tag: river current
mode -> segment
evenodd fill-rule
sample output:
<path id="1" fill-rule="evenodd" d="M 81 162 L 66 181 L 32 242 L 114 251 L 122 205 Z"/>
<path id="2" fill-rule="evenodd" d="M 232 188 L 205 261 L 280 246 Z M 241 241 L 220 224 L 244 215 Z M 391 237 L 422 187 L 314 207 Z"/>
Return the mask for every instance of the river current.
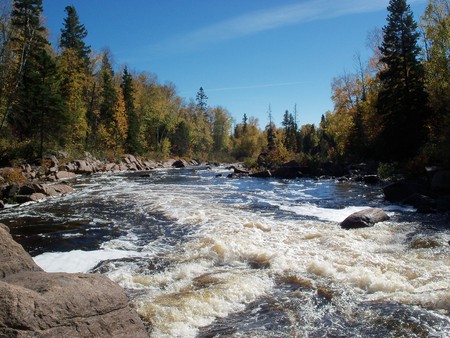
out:
<path id="1" fill-rule="evenodd" d="M 448 215 L 418 215 L 414 209 L 392 205 L 384 201 L 381 188 L 331 180 L 271 180 L 250 178 L 228 179 L 225 167 L 216 168 L 160 169 L 146 173 L 141 172 L 106 174 L 81 177 L 74 184 L 74 194 L 0 210 L 0 221 L 9 226 L 13 235 L 45 271 L 99 272 L 119 283 L 125 290 L 136 310 L 149 325 L 151 337 L 450 337 L 450 232 Z M 368 207 L 380 207 L 389 214 L 390 220 L 365 229 L 343 230 L 338 226 L 349 214 Z"/>

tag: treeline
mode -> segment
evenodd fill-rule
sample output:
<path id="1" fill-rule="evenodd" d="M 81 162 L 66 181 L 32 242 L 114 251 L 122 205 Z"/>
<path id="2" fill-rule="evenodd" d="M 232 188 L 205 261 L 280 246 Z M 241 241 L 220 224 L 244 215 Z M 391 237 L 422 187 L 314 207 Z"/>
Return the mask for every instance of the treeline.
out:
<path id="1" fill-rule="evenodd" d="M 391 0 L 388 9 L 387 23 L 382 29 L 371 32 L 368 39 L 372 54 L 368 61 L 363 61 L 359 55 L 355 55 L 355 68 L 353 72 L 346 72 L 332 80 L 332 97 L 334 109 L 322 116 L 319 126 L 311 124 L 297 127 L 296 108 L 293 113 L 285 112 L 281 128 L 277 129 L 272 122 L 266 129 L 270 158 L 280 162 L 294 158 L 303 163 L 321 165 L 326 163 L 345 164 L 371 160 L 388 165 L 383 168 L 416 173 L 428 165 L 450 166 L 450 2 L 446 0 L 430 0 L 419 25 L 415 22 L 409 6 L 405 0 Z"/>
<path id="2" fill-rule="evenodd" d="M 263 152 L 265 164 L 274 165 L 293 159 L 305 164 L 336 163 L 372 160 L 421 165 L 427 164 L 450 165 L 450 119 L 449 0 L 430 0 L 419 28 L 405 0 L 390 0 L 386 27 L 372 34 L 372 57 L 366 62 L 357 57 L 355 72 L 343 74 L 332 81 L 334 110 L 323 115 L 319 126 L 298 124 L 297 110 L 284 112 L 282 124 L 278 129 L 272 121 L 272 113 L 269 106 L 269 124 L 261 131 L 257 119 L 244 114 L 241 122 L 234 125 L 230 114 L 223 107 L 209 107 L 207 94 L 200 88 L 195 99 L 187 102 L 178 95 L 174 86 L 160 84 L 155 75 L 145 72 L 135 72 L 126 66 L 114 67 L 111 51 L 94 52 L 84 41 L 88 33 L 73 6 L 67 7 L 58 45 L 54 49 L 47 39 L 48 33 L 43 25 L 42 0 L 14 0 L 11 6 L 3 0 L 0 13 L 0 159 L 4 162 L 13 160 L 42 158 L 43 154 L 63 149 L 75 156 L 85 151 L 113 160 L 124 152 L 155 158 L 173 156 L 215 160 L 244 160 L 257 165 L 256 159 Z"/>

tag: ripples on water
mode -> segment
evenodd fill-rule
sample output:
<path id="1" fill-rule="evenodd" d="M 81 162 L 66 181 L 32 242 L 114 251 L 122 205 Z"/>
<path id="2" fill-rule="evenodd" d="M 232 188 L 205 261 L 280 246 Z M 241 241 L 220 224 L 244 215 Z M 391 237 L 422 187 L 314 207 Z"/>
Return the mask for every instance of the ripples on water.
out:
<path id="1" fill-rule="evenodd" d="M 140 173 L 112 174 L 80 179 L 75 185 L 75 192 L 64 197 L 4 210 L 0 214 L 1 220 L 11 227 L 12 233 L 47 271 L 87 271 L 103 273 L 123 286 L 142 317 L 151 324 L 151 335 L 155 337 L 285 337 L 381 337 L 442 337 L 450 335 L 450 283 L 449 268 L 450 256 L 448 220 L 445 215 L 421 216 L 410 210 L 385 204 L 379 189 L 356 184 L 328 181 L 294 180 L 229 179 L 214 176 L 228 173 L 222 167 L 211 170 L 188 169 L 151 171 L 148 178 Z M 392 220 L 370 228 L 349 231 L 341 230 L 338 224 L 350 214 L 369 206 L 381 207 L 390 214 Z"/>

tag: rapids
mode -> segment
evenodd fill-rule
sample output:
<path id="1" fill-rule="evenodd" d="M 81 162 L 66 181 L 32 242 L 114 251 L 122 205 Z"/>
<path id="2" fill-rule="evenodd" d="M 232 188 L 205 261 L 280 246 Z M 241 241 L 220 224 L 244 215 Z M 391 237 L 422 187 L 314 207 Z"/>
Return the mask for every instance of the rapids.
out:
<path id="1" fill-rule="evenodd" d="M 75 192 L 66 196 L 6 209 L 0 211 L 0 221 L 9 226 L 13 235 L 46 271 L 98 272 L 106 275 L 124 288 L 138 312 L 151 328 L 151 337 L 441 337 L 450 336 L 450 234 L 448 215 L 419 215 L 412 209 L 391 205 L 384 201 L 380 187 L 368 187 L 361 184 L 303 179 L 294 180 L 228 179 L 226 168 L 219 167 L 211 169 L 202 168 L 154 170 L 145 176 L 138 172 L 95 175 L 91 177 L 82 177 L 74 184 Z M 342 230 L 339 225 L 348 215 L 367 207 L 380 207 L 391 216 L 391 220 L 366 229 Z"/>

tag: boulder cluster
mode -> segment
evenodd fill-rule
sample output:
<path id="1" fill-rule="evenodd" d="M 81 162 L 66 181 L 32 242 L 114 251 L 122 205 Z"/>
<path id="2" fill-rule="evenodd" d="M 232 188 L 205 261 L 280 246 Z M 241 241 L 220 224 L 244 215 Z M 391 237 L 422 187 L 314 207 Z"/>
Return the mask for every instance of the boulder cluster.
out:
<path id="1" fill-rule="evenodd" d="M 33 165 L 26 163 L 14 168 L 10 167 L 0 168 L 0 209 L 4 207 L 5 203 L 23 203 L 33 201 L 37 201 L 49 197 L 56 196 L 72 192 L 70 181 L 80 175 L 88 175 L 100 173 L 131 170 L 129 171 L 141 171 L 150 170 L 160 167 L 168 167 L 181 168 L 191 165 L 199 165 L 199 161 L 193 160 L 189 163 L 183 160 L 179 160 L 171 159 L 164 162 L 158 162 L 151 160 L 143 160 L 133 155 L 127 154 L 122 156 L 120 161 L 116 162 L 102 161 L 97 159 L 87 152 L 83 160 L 68 160 L 67 154 L 61 154 L 57 157 L 53 155 L 47 156 L 37 165 Z"/>
<path id="2" fill-rule="evenodd" d="M 149 337 L 143 323 L 135 311 L 130 307 L 123 289 L 117 284 L 106 277 L 99 274 L 89 274 L 47 273 L 40 268 L 18 243 L 14 241 L 9 233 L 9 229 L 4 225 L 0 223 L 0 337 L 7 337 Z"/>

